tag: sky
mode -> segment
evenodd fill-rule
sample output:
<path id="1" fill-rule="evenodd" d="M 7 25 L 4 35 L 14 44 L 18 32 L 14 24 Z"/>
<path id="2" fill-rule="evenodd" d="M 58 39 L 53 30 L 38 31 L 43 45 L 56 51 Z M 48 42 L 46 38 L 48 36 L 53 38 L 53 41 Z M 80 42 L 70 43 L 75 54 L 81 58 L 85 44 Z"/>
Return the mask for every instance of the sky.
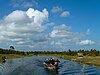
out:
<path id="1" fill-rule="evenodd" d="M 100 0 L 0 0 L 0 48 L 10 49 L 9 48 L 10 45 L 14 46 L 16 50 L 31 51 L 66 51 L 69 49 L 73 50 L 86 49 L 84 50 L 95 49 L 100 50 L 100 34 L 99 36 L 100 30 Z"/>

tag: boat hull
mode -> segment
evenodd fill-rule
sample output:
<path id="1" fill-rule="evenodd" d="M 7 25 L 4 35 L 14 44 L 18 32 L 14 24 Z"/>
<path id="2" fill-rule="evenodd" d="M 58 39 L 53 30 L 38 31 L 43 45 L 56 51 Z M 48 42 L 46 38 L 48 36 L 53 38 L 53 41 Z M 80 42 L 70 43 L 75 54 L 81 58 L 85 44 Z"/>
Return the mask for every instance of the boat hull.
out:
<path id="1" fill-rule="evenodd" d="M 52 70 L 56 70 L 57 68 L 57 66 L 45 63 L 44 64 L 46 69 Z"/>

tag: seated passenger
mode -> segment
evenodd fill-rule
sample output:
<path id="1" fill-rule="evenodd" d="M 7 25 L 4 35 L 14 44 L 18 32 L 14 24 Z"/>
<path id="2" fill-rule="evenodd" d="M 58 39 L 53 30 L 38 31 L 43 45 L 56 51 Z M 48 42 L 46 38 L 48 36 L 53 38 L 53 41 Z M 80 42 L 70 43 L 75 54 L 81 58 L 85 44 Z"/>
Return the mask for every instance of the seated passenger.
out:
<path id="1" fill-rule="evenodd" d="M 46 58 L 44 62 L 47 64 L 49 64 L 49 59 Z"/>

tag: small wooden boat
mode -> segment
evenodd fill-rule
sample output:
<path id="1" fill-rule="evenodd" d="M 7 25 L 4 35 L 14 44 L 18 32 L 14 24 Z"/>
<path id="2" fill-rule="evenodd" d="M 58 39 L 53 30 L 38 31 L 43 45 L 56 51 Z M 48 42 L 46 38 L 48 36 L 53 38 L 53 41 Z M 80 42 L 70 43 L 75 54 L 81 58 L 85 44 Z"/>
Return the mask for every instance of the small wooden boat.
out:
<path id="1" fill-rule="evenodd" d="M 57 70 L 58 68 L 58 64 L 60 61 L 59 60 L 54 58 L 49 58 L 51 59 L 46 59 L 44 63 L 46 69 L 53 70 Z"/>
<path id="2" fill-rule="evenodd" d="M 44 63 L 46 69 L 52 70 L 56 70 L 57 68 L 57 66 L 55 65 Z"/>

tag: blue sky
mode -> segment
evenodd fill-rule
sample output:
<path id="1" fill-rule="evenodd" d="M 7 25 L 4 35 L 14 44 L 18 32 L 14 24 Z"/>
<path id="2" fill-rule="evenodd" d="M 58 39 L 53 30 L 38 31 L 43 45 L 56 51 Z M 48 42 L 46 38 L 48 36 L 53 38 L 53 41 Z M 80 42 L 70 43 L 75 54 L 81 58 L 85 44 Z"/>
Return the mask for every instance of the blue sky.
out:
<path id="1" fill-rule="evenodd" d="M 100 0 L 0 0 L 0 47 L 3 48 L 9 48 L 10 45 L 13 45 L 17 50 L 32 51 L 36 50 L 37 51 L 44 50 L 49 51 L 47 50 L 60 51 L 71 49 L 73 50 L 84 49 L 89 49 L 94 48 L 98 50 L 100 50 L 100 38 L 99 34 L 100 30 L 99 31 L 100 25 Z"/>

